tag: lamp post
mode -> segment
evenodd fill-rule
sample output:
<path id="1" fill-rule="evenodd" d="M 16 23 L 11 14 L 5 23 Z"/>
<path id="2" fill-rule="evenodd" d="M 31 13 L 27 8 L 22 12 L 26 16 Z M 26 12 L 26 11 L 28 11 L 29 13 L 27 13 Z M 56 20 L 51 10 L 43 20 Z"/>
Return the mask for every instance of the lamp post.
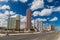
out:
<path id="1" fill-rule="evenodd" d="M 10 12 L 8 16 L 7 27 L 7 32 L 6 36 L 10 36 L 8 35 L 9 33 L 8 32 L 9 26 L 10 14 Z"/>

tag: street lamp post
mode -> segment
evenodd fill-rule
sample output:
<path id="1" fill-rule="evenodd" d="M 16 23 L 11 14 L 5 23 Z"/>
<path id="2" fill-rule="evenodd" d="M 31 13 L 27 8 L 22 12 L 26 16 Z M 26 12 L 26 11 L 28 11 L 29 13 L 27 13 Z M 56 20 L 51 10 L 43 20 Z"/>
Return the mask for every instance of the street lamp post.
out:
<path id="1" fill-rule="evenodd" d="M 8 36 L 9 33 L 8 32 L 9 26 L 10 14 L 9 12 L 8 19 L 7 24 L 8 22 L 7 27 L 7 32 L 6 36 Z"/>

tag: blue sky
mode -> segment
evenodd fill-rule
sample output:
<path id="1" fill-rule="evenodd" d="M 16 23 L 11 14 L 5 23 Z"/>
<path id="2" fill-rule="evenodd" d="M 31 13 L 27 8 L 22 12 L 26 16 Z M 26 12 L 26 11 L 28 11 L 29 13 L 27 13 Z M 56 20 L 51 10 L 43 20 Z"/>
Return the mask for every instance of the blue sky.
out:
<path id="1" fill-rule="evenodd" d="M 10 12 L 11 16 L 16 16 L 16 14 L 20 14 L 21 18 L 21 21 L 24 22 L 26 21 L 26 11 L 27 9 L 31 9 L 32 11 L 32 23 L 34 19 L 35 20 L 39 20 L 42 21 L 46 24 L 49 23 L 47 24 L 52 24 L 56 27 L 59 28 L 60 26 L 60 0 L 1 0 L 0 3 L 0 23 L 1 21 L 0 26 L 4 25 L 5 27 L 7 22 L 6 20 Z M 2 22 L 2 20 L 3 20 L 3 21 Z"/>

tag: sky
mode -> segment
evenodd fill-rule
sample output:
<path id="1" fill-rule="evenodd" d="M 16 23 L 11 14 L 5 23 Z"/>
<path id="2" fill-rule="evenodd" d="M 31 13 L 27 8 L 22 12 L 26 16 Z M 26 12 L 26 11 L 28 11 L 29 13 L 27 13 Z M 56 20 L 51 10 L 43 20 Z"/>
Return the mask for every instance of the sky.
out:
<path id="1" fill-rule="evenodd" d="M 0 27 L 4 27 L 5 26 L 6 28 L 7 24 L 7 23 L 9 12 L 12 17 L 16 17 L 17 14 L 20 14 L 21 18 L 21 27 L 24 28 L 23 26 L 26 25 L 24 23 L 26 20 L 26 11 L 27 9 L 31 9 L 32 11 L 32 23 L 34 20 L 38 20 L 41 21 L 45 24 L 53 24 L 58 30 L 60 27 L 60 2 L 59 4 L 60 0 L 0 0 Z M 23 24 L 23 25 L 22 26 L 22 24 Z"/>

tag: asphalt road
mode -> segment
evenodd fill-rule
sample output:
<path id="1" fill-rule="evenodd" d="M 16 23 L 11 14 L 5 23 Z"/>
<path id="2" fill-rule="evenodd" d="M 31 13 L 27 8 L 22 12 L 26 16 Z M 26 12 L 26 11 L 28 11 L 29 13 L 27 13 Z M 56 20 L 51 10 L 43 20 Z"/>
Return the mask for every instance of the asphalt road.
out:
<path id="1" fill-rule="evenodd" d="M 44 33 L 34 34 L 24 35 L 12 36 L 1 37 L 0 40 L 56 40 L 58 35 L 58 33 L 52 32 L 50 33 Z"/>

